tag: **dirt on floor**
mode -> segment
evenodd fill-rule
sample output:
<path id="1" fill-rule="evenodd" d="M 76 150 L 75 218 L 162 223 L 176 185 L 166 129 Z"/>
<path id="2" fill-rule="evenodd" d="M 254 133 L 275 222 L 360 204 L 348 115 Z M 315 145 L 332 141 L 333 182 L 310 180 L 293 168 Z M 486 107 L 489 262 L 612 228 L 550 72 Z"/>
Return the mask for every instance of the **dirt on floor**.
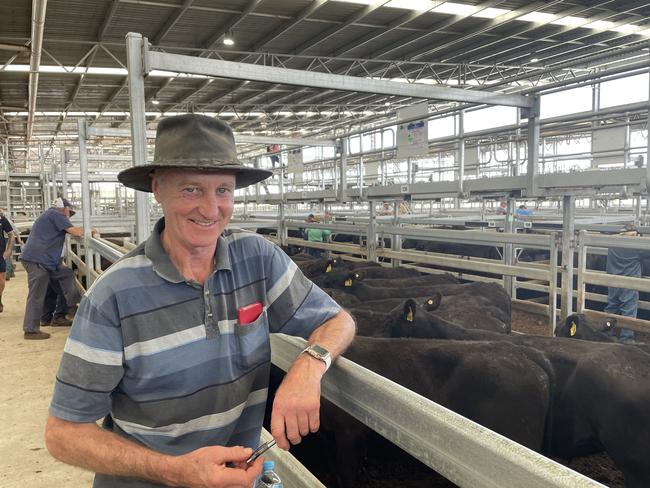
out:
<path id="1" fill-rule="evenodd" d="M 44 428 L 51 394 L 58 365 L 69 329 L 44 327 L 43 330 L 52 333 L 51 339 L 39 341 L 27 341 L 23 339 L 22 324 L 27 288 L 26 273 L 19 264 L 15 277 L 8 282 L 2 297 L 4 310 L 0 315 L 0 361 L 3 378 L 0 394 L 0 424 L 3 434 L 0 438 L 0 486 L 4 488 L 70 488 L 91 487 L 93 477 L 91 473 L 60 463 L 50 456 L 45 447 Z"/>

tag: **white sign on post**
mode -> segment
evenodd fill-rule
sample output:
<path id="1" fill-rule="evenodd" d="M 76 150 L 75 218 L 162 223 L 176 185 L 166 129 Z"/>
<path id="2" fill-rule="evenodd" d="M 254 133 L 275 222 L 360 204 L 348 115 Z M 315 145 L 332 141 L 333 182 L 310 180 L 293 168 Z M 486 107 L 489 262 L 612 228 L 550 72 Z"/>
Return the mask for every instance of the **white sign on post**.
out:
<path id="1" fill-rule="evenodd" d="M 397 117 L 397 158 L 404 158 L 423 155 L 428 153 L 428 123 L 426 118 L 428 114 L 428 102 L 423 102 L 398 110 Z M 402 120 L 412 119 L 419 116 L 423 119 L 407 122 L 399 122 Z"/>
<path id="2" fill-rule="evenodd" d="M 288 151 L 287 160 L 288 161 L 287 168 L 288 173 L 297 173 L 302 172 L 303 164 L 303 160 L 302 149 L 298 148 L 294 149 Z"/>

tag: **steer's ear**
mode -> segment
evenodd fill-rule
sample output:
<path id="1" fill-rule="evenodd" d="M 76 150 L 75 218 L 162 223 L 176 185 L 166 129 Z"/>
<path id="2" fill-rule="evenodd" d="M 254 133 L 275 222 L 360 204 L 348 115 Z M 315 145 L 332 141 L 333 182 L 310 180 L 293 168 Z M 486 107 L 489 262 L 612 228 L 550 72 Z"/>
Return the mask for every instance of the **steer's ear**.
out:
<path id="1" fill-rule="evenodd" d="M 405 302 L 404 306 L 403 317 L 409 322 L 414 322 L 416 311 L 417 305 L 415 301 L 411 299 L 410 299 Z"/>
<path id="2" fill-rule="evenodd" d="M 353 272 L 353 273 L 348 274 L 344 282 L 344 286 L 347 287 L 352 287 L 352 286 L 354 282 L 359 276 L 358 274 Z"/>
<path id="3" fill-rule="evenodd" d="M 440 307 L 441 301 L 442 296 L 441 293 L 437 292 L 425 301 L 424 308 L 425 306 L 425 310 L 430 311 L 434 311 Z"/>

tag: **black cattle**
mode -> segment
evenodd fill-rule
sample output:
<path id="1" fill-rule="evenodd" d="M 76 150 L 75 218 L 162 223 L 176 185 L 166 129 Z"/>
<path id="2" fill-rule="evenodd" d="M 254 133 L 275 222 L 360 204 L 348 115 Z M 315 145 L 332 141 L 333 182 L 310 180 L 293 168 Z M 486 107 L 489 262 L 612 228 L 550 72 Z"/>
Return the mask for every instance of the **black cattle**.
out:
<path id="1" fill-rule="evenodd" d="M 334 299 L 337 303 L 343 307 L 347 308 L 358 307 L 361 303 L 357 298 L 340 290 L 328 288 L 322 288 L 326 293 Z"/>
<path id="2" fill-rule="evenodd" d="M 502 304 L 492 304 L 486 297 L 475 296 L 471 293 L 447 296 L 443 296 L 439 293 L 435 293 L 427 297 L 414 299 L 414 301 L 438 320 L 446 321 L 466 328 L 479 329 L 508 334 L 511 332 L 510 310 L 509 305 L 504 312 Z M 361 302 L 357 305 L 351 304 L 351 312 L 357 321 L 358 334 L 381 337 L 419 337 L 419 335 L 405 334 L 399 332 L 386 334 L 379 332 L 371 332 L 373 328 L 391 328 L 385 323 L 395 321 L 392 317 L 396 314 L 400 314 L 404 304 L 404 299 L 391 299 L 373 302 Z M 425 329 L 421 336 L 426 338 L 430 337 L 428 329 Z"/>
<path id="3" fill-rule="evenodd" d="M 600 320 L 592 319 L 587 317 L 583 314 L 576 314 L 569 315 L 565 322 L 556 329 L 556 336 L 599 342 L 618 342 L 616 335 L 619 331 L 616 326 L 617 320 L 613 317 Z"/>
<path id="4" fill-rule="evenodd" d="M 356 272 L 354 274 L 354 279 L 358 281 L 361 280 L 366 284 L 370 286 L 391 288 L 400 287 L 421 286 L 445 284 L 460 284 L 460 281 L 452 275 L 448 273 L 442 274 L 428 274 L 412 277 L 395 279 L 398 277 L 386 278 L 370 278 L 367 276 L 363 276 Z"/>
<path id="5" fill-rule="evenodd" d="M 506 343 L 454 343 L 443 341 L 426 341 L 402 339 L 384 339 L 357 337 L 344 356 L 349 359 L 411 390 L 519 443 L 536 450 L 542 449 L 545 437 L 545 427 L 553 390 L 544 359 L 537 351 L 515 347 Z M 334 426 L 336 466 L 345 468 L 343 474 L 353 479 L 339 479 L 339 487 L 358 486 L 354 477 L 368 436 L 367 430 L 356 421 L 328 409 L 322 413 L 324 431 L 328 425 Z"/>
<path id="6" fill-rule="evenodd" d="M 336 267 L 341 265 L 341 260 L 338 258 L 320 258 L 309 261 L 307 260 L 302 260 L 296 263 L 306 277 L 311 279 L 332 270 Z"/>
<path id="7" fill-rule="evenodd" d="M 640 348 L 616 344 L 537 336 L 496 334 L 488 331 L 466 329 L 434 318 L 431 314 L 421 312 L 414 301 L 408 301 L 403 312 L 390 327 L 393 334 L 427 336 L 433 338 L 478 341 L 499 341 L 539 351 L 552 365 L 555 389 L 553 413 L 551 453 L 562 458 L 570 458 L 606 451 L 624 474 L 628 488 L 650 487 L 650 466 L 646 458 L 650 448 L 650 356 Z"/>
<path id="8" fill-rule="evenodd" d="M 388 268 L 376 265 L 376 263 L 372 263 L 374 266 L 358 266 L 354 268 L 349 268 L 344 264 L 334 269 L 330 272 L 322 274 L 313 278 L 313 279 L 319 286 L 332 287 L 337 284 L 344 283 L 348 275 L 353 271 L 355 274 L 365 278 L 396 278 L 415 277 L 420 276 L 419 272 L 415 270 L 407 268 Z M 371 263 L 362 263 L 368 265 Z"/>

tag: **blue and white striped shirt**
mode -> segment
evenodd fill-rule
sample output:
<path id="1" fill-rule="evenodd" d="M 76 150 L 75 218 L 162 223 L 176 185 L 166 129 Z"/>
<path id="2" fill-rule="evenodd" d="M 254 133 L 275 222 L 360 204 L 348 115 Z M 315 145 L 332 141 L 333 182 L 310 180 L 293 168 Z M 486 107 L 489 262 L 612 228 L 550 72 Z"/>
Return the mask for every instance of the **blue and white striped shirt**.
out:
<path id="1" fill-rule="evenodd" d="M 148 240 L 109 268 L 93 285 L 82 300 L 65 347 L 50 408 L 51 415 L 73 422 L 92 422 L 111 415 L 105 425 L 115 432 L 159 452 L 178 455 L 209 445 L 240 445 L 255 447 L 258 443 L 266 402 L 270 361 L 269 332 L 279 332 L 304 337 L 340 311 L 340 307 L 326 294 L 306 278 L 282 250 L 257 234 L 241 231 L 227 231 L 218 239 L 215 256 L 215 271 L 203 285 L 185 280 L 174 266 L 162 247 L 160 235 L 165 223 L 161 220 Z M 253 323 L 242 325 L 237 323 L 237 309 L 255 302 L 263 303 L 263 312 Z M 95 487 L 122 486 L 119 478 L 97 475 Z M 129 481 L 128 486 L 158 486 L 150 483 Z"/>

